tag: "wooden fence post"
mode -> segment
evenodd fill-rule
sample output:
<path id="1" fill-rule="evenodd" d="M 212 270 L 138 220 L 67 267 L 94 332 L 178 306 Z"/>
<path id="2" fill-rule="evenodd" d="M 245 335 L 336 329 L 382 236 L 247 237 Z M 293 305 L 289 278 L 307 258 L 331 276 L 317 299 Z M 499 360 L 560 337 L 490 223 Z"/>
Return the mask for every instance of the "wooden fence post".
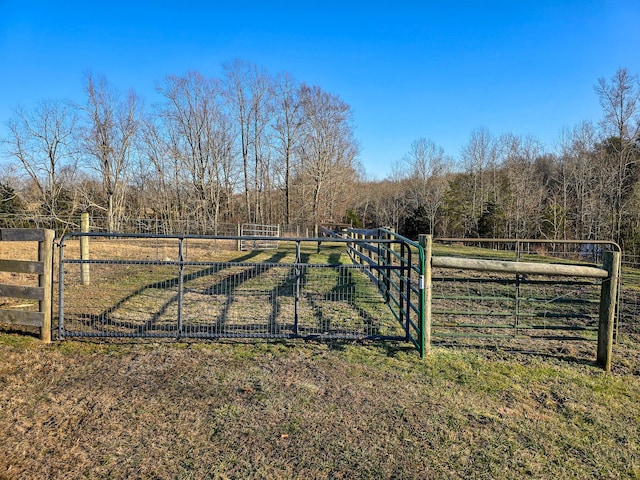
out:
<path id="1" fill-rule="evenodd" d="M 423 305 L 422 309 L 424 320 L 422 323 L 423 327 L 423 331 L 422 335 L 425 355 L 430 352 L 431 342 L 432 310 L 432 249 L 433 235 L 421 235 L 419 237 L 419 244 L 424 248 L 424 264 L 422 267 L 423 277 L 421 288 L 422 286 Z"/>
<path id="2" fill-rule="evenodd" d="M 80 260 L 86 261 L 90 259 L 89 246 L 89 237 L 85 236 L 80 236 Z M 82 263 L 80 275 L 81 279 L 81 285 L 85 286 L 90 284 L 90 265 L 87 263 Z M 88 233 L 90 229 L 89 220 L 89 212 L 81 213 L 81 232 Z"/>
<path id="3" fill-rule="evenodd" d="M 616 307 L 617 291 L 619 277 L 620 259 L 620 252 L 605 252 L 603 268 L 609 273 L 609 276 L 603 280 L 601 293 L 599 313 L 597 358 L 597 363 L 603 367 L 608 373 L 611 369 L 612 351 Z"/>
<path id="4" fill-rule="evenodd" d="M 41 333 L 40 337 L 43 342 L 47 343 L 51 343 L 52 297 L 52 278 L 53 256 L 53 244 L 55 233 L 53 230 L 46 229 L 44 232 L 44 240 L 39 242 L 38 261 L 43 264 L 44 272 L 39 275 L 39 287 L 43 288 L 44 292 L 42 300 L 39 301 L 39 310 L 43 315 L 43 323 L 41 329 Z"/>

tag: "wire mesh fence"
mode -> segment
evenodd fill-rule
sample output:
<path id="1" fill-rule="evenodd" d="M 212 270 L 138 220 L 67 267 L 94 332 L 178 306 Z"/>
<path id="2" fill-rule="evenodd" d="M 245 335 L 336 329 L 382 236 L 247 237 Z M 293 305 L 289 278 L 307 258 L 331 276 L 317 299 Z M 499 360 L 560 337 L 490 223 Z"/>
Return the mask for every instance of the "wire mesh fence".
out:
<path id="1" fill-rule="evenodd" d="M 58 325 L 60 336 L 169 337 L 273 337 L 371 338 L 406 339 L 405 332 L 370 279 L 369 267 L 353 264 L 347 254 L 345 243 L 279 239 L 278 249 L 237 252 L 221 248 L 223 242 L 234 243 L 237 239 L 174 237 L 97 236 L 90 234 L 90 258 L 81 258 L 79 244 L 82 233 L 63 237 L 60 269 Z M 89 266 L 91 279 L 83 278 L 83 268 Z"/>
<path id="2" fill-rule="evenodd" d="M 534 337 L 595 340 L 597 336 L 599 297 L 602 281 L 597 279 L 527 275 L 498 276 L 489 274 L 467 276 L 451 270 L 437 270 L 434 274 L 438 280 L 434 279 L 434 317 L 439 319 L 433 328 L 443 334 L 458 335 L 463 331 L 467 334 L 488 334 L 497 336 L 526 335 Z M 457 255 L 499 260 L 565 263 L 600 266 L 605 252 L 619 250 L 618 246 L 611 242 L 487 239 L 439 239 L 438 255 L 453 253 Z M 628 268 L 623 268 L 620 282 L 616 333 L 638 333 L 639 298 L 630 276 L 634 272 Z"/>

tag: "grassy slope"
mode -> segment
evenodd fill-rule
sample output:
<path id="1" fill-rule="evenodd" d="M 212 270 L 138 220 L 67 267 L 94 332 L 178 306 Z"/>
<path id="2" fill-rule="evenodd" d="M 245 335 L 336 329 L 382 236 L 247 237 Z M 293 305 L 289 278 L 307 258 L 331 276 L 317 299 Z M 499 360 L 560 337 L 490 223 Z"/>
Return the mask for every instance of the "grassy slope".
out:
<path id="1" fill-rule="evenodd" d="M 439 348 L 422 361 L 412 349 L 390 345 L 325 344 L 294 342 L 279 343 L 113 344 L 68 341 L 46 346 L 28 337 L 0 333 L 0 478 L 523 478 L 640 478 L 640 378 L 638 345 L 618 345 L 614 374 L 606 375 L 591 363 L 569 357 L 533 355 L 500 350 Z"/>

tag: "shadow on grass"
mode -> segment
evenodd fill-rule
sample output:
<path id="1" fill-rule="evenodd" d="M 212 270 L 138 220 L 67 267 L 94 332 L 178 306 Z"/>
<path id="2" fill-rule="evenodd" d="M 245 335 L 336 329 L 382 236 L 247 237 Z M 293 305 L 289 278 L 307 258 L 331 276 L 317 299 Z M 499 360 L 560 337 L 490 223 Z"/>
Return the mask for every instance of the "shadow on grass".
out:
<path id="1" fill-rule="evenodd" d="M 105 325 L 112 328 L 130 329 L 132 334 L 140 334 L 146 331 L 157 323 L 161 316 L 165 314 L 169 306 L 175 303 L 178 298 L 177 294 L 164 303 L 152 316 L 153 317 L 142 325 L 132 321 L 128 322 L 124 321 L 114 321 L 109 315 L 125 305 L 126 303 L 150 290 L 170 290 L 178 287 L 179 283 L 179 276 L 173 278 L 150 283 L 141 287 L 130 293 L 108 308 L 97 314 L 81 314 L 74 317 L 73 321 L 80 321 L 87 327 L 95 328 L 100 325 Z M 183 281 L 187 282 L 206 275 L 212 275 L 224 269 L 226 264 L 220 261 L 220 263 L 183 276 Z M 247 261 L 261 253 L 258 251 L 253 251 L 235 260 L 238 262 Z M 163 326 L 160 330 L 175 331 L 177 327 L 176 325 Z"/>

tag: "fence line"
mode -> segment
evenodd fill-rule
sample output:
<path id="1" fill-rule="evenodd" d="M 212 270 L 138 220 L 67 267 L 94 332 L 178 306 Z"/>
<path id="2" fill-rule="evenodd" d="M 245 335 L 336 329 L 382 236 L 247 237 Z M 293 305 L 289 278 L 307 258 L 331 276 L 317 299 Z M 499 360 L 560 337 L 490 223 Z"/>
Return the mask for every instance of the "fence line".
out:
<path id="1" fill-rule="evenodd" d="M 278 249 L 225 254 L 223 258 L 213 252 L 212 244 L 219 241 L 266 240 L 260 237 L 165 236 L 97 233 L 74 233 L 65 235 L 60 241 L 58 330 L 60 337 L 127 337 L 218 338 L 223 337 L 373 339 L 406 340 L 405 323 L 400 323 L 370 280 L 377 276 L 377 266 L 350 263 L 346 246 L 348 239 L 332 238 L 303 239 L 280 237 L 266 239 L 278 241 Z M 78 245 L 84 236 L 90 239 L 92 257 L 83 259 Z M 81 272 L 84 265 L 91 265 L 91 282 L 83 285 Z M 161 254 L 156 256 L 157 240 L 161 243 Z M 394 264 L 389 270 L 404 268 Z M 380 240 L 384 242 L 399 242 L 395 240 Z"/>
<path id="2" fill-rule="evenodd" d="M 447 256 L 434 257 L 430 259 L 433 267 L 489 272 L 510 273 L 518 275 L 529 274 L 547 276 L 580 277 L 604 279 L 602 283 L 599 306 L 597 352 L 596 357 L 597 361 L 606 371 L 610 371 L 617 298 L 617 290 L 619 279 L 620 251 L 606 251 L 604 255 L 603 269 L 579 265 L 553 264 L 546 264 L 526 262 L 512 262 Z M 516 310 L 516 322 L 518 313 Z"/>
<path id="3" fill-rule="evenodd" d="M 226 222 L 211 223 L 205 226 L 193 220 L 187 219 L 168 219 L 160 216 L 148 217 L 124 216 L 118 222 L 116 231 L 111 233 L 144 234 L 173 235 L 209 235 L 232 236 L 237 235 L 240 223 Z M 82 214 L 61 218 L 43 215 L 9 214 L 0 214 L 0 228 L 45 228 L 55 230 L 56 236 L 61 237 L 64 233 L 80 231 L 82 222 Z M 314 236 L 314 229 L 303 225 L 288 225 L 280 224 L 280 235 L 284 237 L 307 238 Z M 109 232 L 107 217 L 90 215 L 91 230 L 95 232 Z"/>
<path id="4" fill-rule="evenodd" d="M 576 313 L 563 311 L 526 312 L 522 308 L 525 302 L 542 302 L 548 305 L 580 304 L 589 305 L 590 299 L 577 298 L 588 285 L 597 285 L 573 278 L 601 279 L 597 334 L 598 346 L 597 361 L 607 369 L 610 365 L 620 273 L 620 248 L 612 242 L 596 242 L 532 240 L 511 240 L 516 257 L 515 262 L 484 258 L 471 258 L 443 255 L 433 256 L 432 237 L 422 235 L 418 244 L 387 229 L 349 229 L 336 233 L 320 230 L 331 239 L 313 238 L 304 240 L 309 244 L 317 244 L 319 250 L 322 243 L 333 242 L 345 244 L 352 264 L 375 285 L 396 320 L 403 326 L 407 340 L 412 341 L 422 355 L 428 351 L 434 328 L 514 328 L 515 332 L 527 329 L 540 329 L 590 330 L 578 324 L 549 324 L 549 318 L 591 319 L 591 315 L 582 311 Z M 46 292 L 51 292 L 51 272 L 47 273 L 47 265 L 51 266 L 53 232 L 49 230 L 1 229 L 0 241 L 39 241 L 39 262 L 0 261 L 0 269 L 39 274 L 39 287 L 17 287 L 13 285 L 0 285 L 0 294 L 39 301 L 40 312 L 22 312 L 0 313 L 0 320 L 19 325 L 19 316 L 28 325 L 40 327 L 43 340 L 50 340 L 50 313 L 51 297 L 47 299 Z M 251 236 L 179 236 L 144 234 L 78 233 L 75 238 L 91 237 L 109 239 L 117 238 L 168 239 L 219 240 L 280 241 L 293 242 L 298 245 L 295 262 L 277 266 L 295 272 L 282 285 L 300 281 L 300 271 L 308 269 L 300 259 L 300 239 L 291 237 Z M 534 243 L 559 244 L 564 256 L 598 255 L 604 259 L 602 268 L 585 265 L 552 264 L 520 261 L 523 247 L 532 254 L 538 253 L 530 247 Z M 500 285 L 514 284 L 515 296 L 504 292 L 490 296 L 483 293 L 450 291 L 434 295 L 434 279 L 442 282 L 466 280 L 480 286 L 489 282 Z M 514 317 L 513 325 L 432 322 L 433 314 L 457 317 L 468 315 Z M 133 265 L 180 265 L 180 280 L 186 267 L 218 267 L 220 262 L 193 263 L 185 261 L 186 245 L 181 241 L 177 260 L 136 261 L 126 263 Z M 520 289 L 525 285 L 549 286 L 554 295 L 559 285 L 576 286 L 575 299 L 560 295 L 555 298 L 538 298 L 535 292 L 525 296 Z M 433 276 L 433 268 L 481 272 L 495 272 L 516 276 L 512 279 L 478 276 L 471 278 L 441 278 Z M 78 266 L 82 285 L 88 286 L 88 265 L 108 264 L 111 260 L 89 259 L 88 249 L 81 248 L 80 258 L 66 263 Z M 457 301 L 482 302 L 489 297 L 499 307 L 484 312 L 456 309 Z M 495 245 L 508 239 L 443 239 L 450 243 L 478 243 Z M 527 275 L 535 276 L 572 277 L 565 281 L 528 279 Z M 438 300 L 451 301 L 452 308 L 435 310 L 432 303 Z M 527 318 L 541 318 L 546 322 L 539 327 L 521 322 Z M 501 311 L 510 301 L 514 307 L 514 312 Z M 570 251 L 569 244 L 581 245 L 580 251 Z M 337 276 L 346 278 L 352 275 L 345 271 Z M 61 289 L 60 302 L 61 313 L 64 299 Z M 61 276 L 65 268 L 61 257 Z M 584 250 L 584 243 L 594 244 Z M 179 286 L 179 304 L 182 299 Z"/>

